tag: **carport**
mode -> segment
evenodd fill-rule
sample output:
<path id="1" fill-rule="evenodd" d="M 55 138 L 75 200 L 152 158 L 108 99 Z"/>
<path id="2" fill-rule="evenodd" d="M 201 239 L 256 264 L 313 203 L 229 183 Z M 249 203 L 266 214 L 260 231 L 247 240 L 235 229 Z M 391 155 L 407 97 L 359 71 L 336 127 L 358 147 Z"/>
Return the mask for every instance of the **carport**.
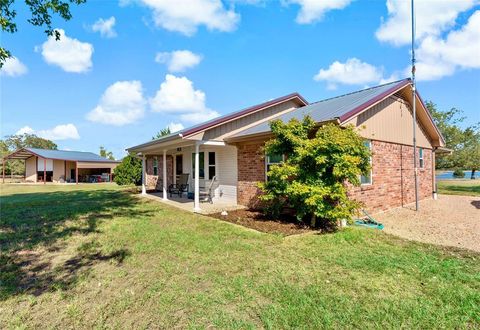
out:
<path id="1" fill-rule="evenodd" d="M 5 180 L 5 163 L 9 160 L 23 160 L 25 165 L 25 182 L 55 182 L 59 183 L 68 182 L 76 183 L 81 182 L 88 182 L 111 181 L 115 167 L 121 162 L 114 160 L 109 160 L 94 153 L 88 152 L 31 148 L 22 148 L 10 154 L 3 158 L 3 171 L 2 175 L 3 183 Z M 95 180 L 91 180 L 92 176 Z"/>

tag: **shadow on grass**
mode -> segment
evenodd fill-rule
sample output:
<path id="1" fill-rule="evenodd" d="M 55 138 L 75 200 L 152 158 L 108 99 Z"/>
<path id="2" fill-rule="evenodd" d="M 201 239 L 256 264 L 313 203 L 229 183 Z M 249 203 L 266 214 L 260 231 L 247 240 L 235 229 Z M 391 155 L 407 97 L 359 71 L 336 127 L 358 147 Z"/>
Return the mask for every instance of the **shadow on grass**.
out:
<path id="1" fill-rule="evenodd" d="M 108 253 L 103 253 L 98 245 L 82 245 L 74 256 L 69 256 L 68 260 L 59 265 L 52 265 L 51 261 L 46 254 L 62 249 L 56 243 L 74 235 L 87 236 L 99 232 L 99 224 L 103 221 L 108 221 L 116 217 L 129 217 L 133 218 L 139 215 L 148 215 L 150 211 L 137 208 L 138 200 L 130 194 L 124 192 L 108 190 L 61 191 L 8 195 L 0 197 L 1 212 L 0 223 L 0 300 L 6 299 L 10 296 L 23 293 L 29 293 L 37 295 L 56 289 L 68 289 L 75 285 L 78 278 L 86 273 L 95 264 L 106 261 L 121 264 L 129 254 L 129 250 L 121 249 Z"/>

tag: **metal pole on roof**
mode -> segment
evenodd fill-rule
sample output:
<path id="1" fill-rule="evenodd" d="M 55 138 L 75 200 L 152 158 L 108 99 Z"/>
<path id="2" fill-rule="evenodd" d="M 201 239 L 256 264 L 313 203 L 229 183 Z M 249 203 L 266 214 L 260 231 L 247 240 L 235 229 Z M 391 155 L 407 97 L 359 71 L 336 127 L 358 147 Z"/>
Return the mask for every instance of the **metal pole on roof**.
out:
<path id="1" fill-rule="evenodd" d="M 411 45 L 412 51 L 412 100 L 413 122 L 413 160 L 415 191 L 415 210 L 418 211 L 419 209 L 418 186 L 418 179 L 417 156 L 416 128 L 417 127 L 416 116 L 416 93 L 415 70 L 415 65 L 416 61 L 415 56 L 415 31 L 414 0 L 411 0 L 411 27 L 412 41 Z"/>

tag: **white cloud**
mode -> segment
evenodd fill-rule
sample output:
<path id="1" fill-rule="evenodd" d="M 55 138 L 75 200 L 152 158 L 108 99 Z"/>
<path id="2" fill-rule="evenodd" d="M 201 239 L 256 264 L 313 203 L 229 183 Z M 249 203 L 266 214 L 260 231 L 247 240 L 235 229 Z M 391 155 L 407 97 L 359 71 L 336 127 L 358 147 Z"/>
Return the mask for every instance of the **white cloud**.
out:
<path id="1" fill-rule="evenodd" d="M 166 64 L 169 71 L 172 72 L 181 72 L 193 67 L 199 64 L 202 60 L 202 56 L 194 53 L 188 50 L 177 50 L 170 52 L 162 52 L 156 54 L 155 61 L 159 63 Z"/>
<path id="2" fill-rule="evenodd" d="M 50 140 L 59 140 L 76 139 L 80 138 L 77 128 L 74 124 L 68 123 L 70 124 L 63 124 L 55 126 L 51 129 L 39 130 L 38 131 L 28 126 L 23 127 L 16 132 L 16 135 L 27 134 L 34 134 L 40 137 Z"/>
<path id="3" fill-rule="evenodd" d="M 121 126 L 132 123 L 143 117 L 145 109 L 146 102 L 143 95 L 142 85 L 140 81 L 118 81 L 108 87 L 102 96 L 97 106 L 87 114 L 86 118 L 91 121 L 117 126 Z"/>
<path id="4" fill-rule="evenodd" d="M 171 122 L 168 126 L 169 129 L 171 133 L 177 132 L 184 129 L 184 125 L 180 123 L 175 123 Z"/>
<path id="5" fill-rule="evenodd" d="M 300 5 L 301 9 L 296 18 L 296 22 L 300 24 L 307 24 L 316 22 L 322 20 L 326 12 L 337 9 L 342 9 L 348 6 L 353 0 L 288 0 L 287 2 L 288 4 L 292 3 Z"/>
<path id="6" fill-rule="evenodd" d="M 416 73 L 419 80 L 433 80 L 454 74 L 458 69 L 480 69 L 480 10 L 476 10 L 470 17 L 467 22 L 461 29 L 452 31 L 444 38 L 433 36 L 429 36 L 423 39 L 416 51 L 417 57 Z M 409 73 L 410 68 L 404 70 Z"/>
<path id="7" fill-rule="evenodd" d="M 176 31 L 188 36 L 195 34 L 199 26 L 204 25 L 207 29 L 225 32 L 233 31 L 236 27 L 241 17 L 232 9 L 226 9 L 221 0 L 191 0 L 187 1 L 169 0 L 139 0 L 145 5 L 153 10 L 153 18 L 155 25 L 170 31 Z M 125 5 L 128 1 L 122 0 L 121 4 Z"/>
<path id="8" fill-rule="evenodd" d="M 20 76 L 26 74 L 28 70 L 27 68 L 18 58 L 14 57 L 9 57 L 11 58 L 7 58 L 2 67 L 0 70 L 0 75 L 2 76 L 6 76 L 15 77 Z"/>
<path id="9" fill-rule="evenodd" d="M 453 27 L 459 14 L 471 8 L 480 1 L 476 0 L 456 0 L 452 1 L 440 0 L 418 0 L 415 2 L 416 24 L 416 37 L 421 40 L 429 36 L 440 36 L 442 32 L 446 31 Z M 404 0 L 387 0 L 388 17 L 381 25 L 376 33 L 376 37 L 381 41 L 391 43 L 396 46 L 406 45 L 411 42 L 411 2 Z"/>
<path id="10" fill-rule="evenodd" d="M 219 114 L 215 111 L 208 108 L 205 103 L 206 99 L 205 93 L 200 90 L 195 90 L 192 82 L 185 77 L 177 77 L 171 74 L 167 74 L 159 89 L 154 97 L 150 99 L 150 104 L 152 111 L 159 112 L 167 114 L 178 115 L 180 120 L 191 123 L 197 123 L 217 117 Z"/>
<path id="11" fill-rule="evenodd" d="M 60 34 L 60 40 L 56 41 L 54 36 L 50 36 L 47 41 L 42 44 L 41 48 L 43 57 L 46 62 L 61 67 L 64 71 L 69 72 L 79 73 L 88 71 L 92 66 L 91 58 L 94 50 L 92 44 L 80 41 L 74 38 L 68 37 L 63 29 L 56 29 Z"/>
<path id="12" fill-rule="evenodd" d="M 344 63 L 337 61 L 333 62 L 327 69 L 320 69 L 318 73 L 314 76 L 314 80 L 319 81 L 327 81 L 327 89 L 336 89 L 337 84 L 356 85 L 367 84 L 375 82 L 379 82 L 382 78 L 382 70 L 370 64 L 363 62 L 356 58 L 350 58 Z"/>
<path id="13" fill-rule="evenodd" d="M 116 21 L 115 17 L 113 15 L 111 18 L 105 19 L 99 18 L 91 27 L 93 32 L 98 32 L 100 33 L 102 37 L 111 38 L 113 38 L 117 36 L 117 34 L 114 28 Z"/>

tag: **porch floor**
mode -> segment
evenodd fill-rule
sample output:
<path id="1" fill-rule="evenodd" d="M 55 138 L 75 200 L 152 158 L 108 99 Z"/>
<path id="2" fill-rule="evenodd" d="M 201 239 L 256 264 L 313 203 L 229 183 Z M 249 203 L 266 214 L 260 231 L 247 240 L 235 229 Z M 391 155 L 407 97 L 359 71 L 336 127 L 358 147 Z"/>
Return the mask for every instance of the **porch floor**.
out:
<path id="1" fill-rule="evenodd" d="M 152 193 L 147 193 L 146 197 L 187 211 L 193 212 L 194 206 L 194 201 L 185 197 L 177 197 L 179 196 L 168 197 L 168 200 L 163 200 L 163 192 L 156 192 Z M 244 206 L 238 205 L 231 201 L 222 201 L 214 200 L 213 204 L 206 202 L 200 202 L 201 214 L 211 214 L 220 212 L 224 210 L 228 211 L 245 208 Z"/>

